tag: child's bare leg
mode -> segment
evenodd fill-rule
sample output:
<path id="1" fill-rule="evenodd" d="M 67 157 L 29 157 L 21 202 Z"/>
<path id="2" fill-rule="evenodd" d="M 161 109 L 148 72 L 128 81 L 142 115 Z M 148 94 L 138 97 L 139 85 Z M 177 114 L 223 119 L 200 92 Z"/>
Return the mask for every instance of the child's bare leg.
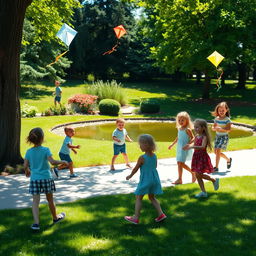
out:
<path id="1" fill-rule="evenodd" d="M 217 180 L 213 178 L 208 175 L 204 174 L 201 175 L 202 179 L 208 180 L 214 182 Z"/>
<path id="2" fill-rule="evenodd" d="M 32 211 L 34 220 L 34 224 L 39 224 L 39 208 L 40 198 L 40 194 L 38 195 L 33 195 Z"/>
<path id="3" fill-rule="evenodd" d="M 216 168 L 218 168 L 220 159 L 221 150 L 222 149 L 216 148 L 215 147 L 214 152 L 216 156 L 216 165 L 215 163 Z"/>
<path id="4" fill-rule="evenodd" d="M 182 177 L 183 171 L 182 162 L 177 162 L 178 168 L 178 179 L 174 182 L 172 183 L 175 184 L 182 184 Z"/>
<path id="5" fill-rule="evenodd" d="M 131 167 L 130 163 L 129 165 L 128 155 L 126 153 L 122 153 L 125 161 L 126 163 L 126 167 L 127 165 L 130 169 Z"/>
<path id="6" fill-rule="evenodd" d="M 163 212 L 160 205 L 159 201 L 156 199 L 154 194 L 148 194 L 148 197 L 152 204 L 155 208 L 157 210 L 158 216 L 162 215 L 163 213 Z"/>
<path id="7" fill-rule="evenodd" d="M 196 176 L 195 173 L 191 171 L 191 168 L 187 165 L 185 163 L 181 162 L 182 166 L 182 168 L 183 168 L 188 171 L 192 174 L 192 182 L 193 184 L 196 180 Z"/>
<path id="8" fill-rule="evenodd" d="M 196 173 L 196 177 L 199 185 L 202 192 L 206 192 L 205 189 L 204 182 L 203 181 L 202 174 L 198 173 Z"/>
<path id="9" fill-rule="evenodd" d="M 74 174 L 73 166 L 73 162 L 69 162 L 69 166 L 68 166 L 70 173 L 70 175 Z"/>
<path id="10" fill-rule="evenodd" d="M 135 219 L 139 219 L 140 216 L 140 212 L 142 207 L 142 200 L 144 196 L 142 195 L 138 195 L 136 196 L 135 211 L 135 216 L 134 214 Z"/>
<path id="11" fill-rule="evenodd" d="M 227 157 L 224 153 L 220 152 L 220 157 L 224 158 L 228 163 L 230 160 L 231 159 Z"/>
<path id="12" fill-rule="evenodd" d="M 51 193 L 47 194 L 46 195 L 46 196 L 48 203 L 49 208 L 53 218 L 53 220 L 56 220 L 57 219 L 56 210 L 56 209 L 53 198 L 53 194 Z"/>
<path id="13" fill-rule="evenodd" d="M 114 155 L 112 158 L 111 165 L 111 170 L 115 170 L 114 165 L 116 159 L 118 155 Z"/>

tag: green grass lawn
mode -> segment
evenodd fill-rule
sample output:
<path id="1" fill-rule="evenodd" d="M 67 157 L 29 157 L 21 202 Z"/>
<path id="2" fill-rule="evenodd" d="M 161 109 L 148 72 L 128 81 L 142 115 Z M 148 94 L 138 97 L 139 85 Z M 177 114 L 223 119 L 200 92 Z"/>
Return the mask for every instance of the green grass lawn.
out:
<path id="1" fill-rule="evenodd" d="M 189 184 L 164 189 L 164 194 L 158 197 L 162 207 L 168 218 L 162 223 L 154 223 L 156 212 L 145 197 L 139 226 L 127 223 L 122 219 L 126 215 L 132 215 L 134 207 L 134 194 L 122 195 L 103 196 L 80 200 L 73 203 L 61 204 L 57 206 L 58 212 L 63 211 L 67 213 L 67 217 L 63 222 L 51 227 L 51 218 L 47 205 L 40 205 L 41 232 L 34 232 L 29 228 L 32 221 L 31 209 L 5 210 L 0 210 L 0 255 L 15 255 L 32 256 L 36 255 L 45 256 L 54 255 L 58 256 L 69 255 L 79 256 L 84 255 L 111 256 L 109 255 L 143 256 L 170 255 L 175 256 L 200 255 L 214 256 L 218 255 L 233 256 L 256 256 L 255 242 L 256 238 L 256 197 L 255 193 L 256 177 L 237 177 L 221 179 L 220 191 L 214 192 L 211 183 L 205 183 L 210 198 L 195 200 L 194 195 L 199 192 L 198 184 Z"/>

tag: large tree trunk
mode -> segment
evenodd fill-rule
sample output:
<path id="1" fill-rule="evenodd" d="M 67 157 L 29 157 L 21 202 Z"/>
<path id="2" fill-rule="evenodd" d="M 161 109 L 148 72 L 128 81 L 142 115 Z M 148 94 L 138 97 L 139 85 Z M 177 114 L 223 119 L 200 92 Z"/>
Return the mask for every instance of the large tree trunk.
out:
<path id="1" fill-rule="evenodd" d="M 205 99 L 209 99 L 210 97 L 210 87 L 211 77 L 210 77 L 208 72 L 205 72 L 205 77 L 203 91 L 202 98 Z"/>
<path id="2" fill-rule="evenodd" d="M 13 166 L 23 162 L 20 152 L 20 138 L 21 122 L 20 109 L 19 94 L 20 88 L 19 71 L 20 67 L 19 63 L 20 59 L 20 49 L 21 45 L 23 24 L 26 8 L 33 0 L 0 0 L 0 132 L 1 136 L 0 153 L 0 170 L 3 170 L 3 167 L 8 164 Z"/>
<path id="3" fill-rule="evenodd" d="M 236 88 L 239 89 L 245 89 L 245 87 L 247 76 L 247 69 L 246 64 L 242 63 L 241 63 L 239 64 L 238 65 L 238 69 L 239 75 L 238 84 Z"/>

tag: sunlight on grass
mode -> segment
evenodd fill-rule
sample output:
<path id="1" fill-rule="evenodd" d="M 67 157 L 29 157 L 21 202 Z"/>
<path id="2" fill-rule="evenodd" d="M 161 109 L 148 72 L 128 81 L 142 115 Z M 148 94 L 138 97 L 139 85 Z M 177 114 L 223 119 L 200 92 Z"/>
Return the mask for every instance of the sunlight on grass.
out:
<path id="1" fill-rule="evenodd" d="M 159 227 L 161 228 L 157 228 L 149 229 L 150 232 L 156 235 L 161 237 L 162 238 L 170 235 L 170 234 L 169 230 L 163 227 Z"/>

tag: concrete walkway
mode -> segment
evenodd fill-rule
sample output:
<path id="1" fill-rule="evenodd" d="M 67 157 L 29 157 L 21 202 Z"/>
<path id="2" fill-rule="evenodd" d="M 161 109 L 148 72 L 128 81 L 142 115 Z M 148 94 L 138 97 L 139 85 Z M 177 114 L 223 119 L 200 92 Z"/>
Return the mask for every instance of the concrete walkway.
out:
<path id="1" fill-rule="evenodd" d="M 95 196 L 126 193 L 132 193 L 136 188 L 139 177 L 139 172 L 129 181 L 126 181 L 125 177 L 129 174 L 131 170 L 125 168 L 125 165 L 116 165 L 116 171 L 109 171 L 109 166 L 100 166 L 80 168 L 75 169 L 75 172 L 80 176 L 72 179 L 69 178 L 69 173 L 66 169 L 61 173 L 61 177 L 57 180 L 55 182 L 57 190 L 55 197 L 56 203 L 69 202 L 84 198 Z M 32 202 L 31 197 L 28 192 L 29 179 L 22 175 L 11 175 L 9 176 L 0 176 L 0 209 L 17 208 L 23 208 L 30 207 Z M 232 166 L 231 169 L 227 170 L 225 161 L 221 160 L 219 173 L 213 173 L 214 177 L 218 177 L 222 178 L 236 176 L 252 176 L 256 175 L 256 149 L 251 150 L 246 150 L 227 152 L 226 154 L 233 158 Z M 176 180 L 177 176 L 177 167 L 175 158 L 158 160 L 158 171 L 163 187 L 172 186 L 172 182 Z M 183 183 L 191 183 L 191 174 L 184 170 L 183 175 Z M 41 203 L 46 203 L 45 197 L 43 194 L 41 201 Z M 214 155 L 210 154 L 213 164 L 214 162 Z M 136 163 L 132 163 L 133 167 Z"/>

